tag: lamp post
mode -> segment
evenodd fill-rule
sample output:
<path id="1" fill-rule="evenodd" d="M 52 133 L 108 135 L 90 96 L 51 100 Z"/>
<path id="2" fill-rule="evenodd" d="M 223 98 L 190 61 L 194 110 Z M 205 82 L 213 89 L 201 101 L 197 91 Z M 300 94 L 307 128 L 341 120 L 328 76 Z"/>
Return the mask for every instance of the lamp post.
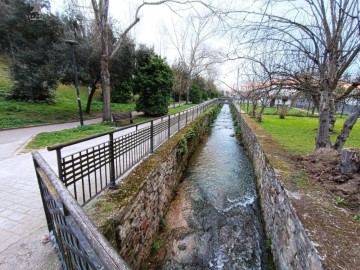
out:
<path id="1" fill-rule="evenodd" d="M 70 45 L 72 52 L 72 57 L 74 73 L 74 82 L 76 90 L 78 107 L 79 114 L 80 120 L 80 125 L 83 126 L 83 117 L 82 113 L 80 95 L 78 85 L 78 79 L 76 62 L 75 57 L 75 47 L 78 43 L 76 41 L 72 40 L 65 40 L 66 43 Z"/>

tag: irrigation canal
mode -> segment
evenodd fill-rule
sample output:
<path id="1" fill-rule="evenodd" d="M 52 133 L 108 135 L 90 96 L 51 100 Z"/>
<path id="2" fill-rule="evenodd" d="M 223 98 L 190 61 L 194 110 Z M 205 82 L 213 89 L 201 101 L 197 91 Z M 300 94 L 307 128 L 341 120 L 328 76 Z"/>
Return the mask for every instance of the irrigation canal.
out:
<path id="1" fill-rule="evenodd" d="M 192 157 L 176 195 L 165 218 L 166 227 L 153 244 L 159 248 L 148 261 L 148 268 L 153 269 L 267 269 L 266 257 L 259 208 L 257 200 L 255 181 L 252 165 L 244 150 L 234 135 L 235 131 L 230 111 L 229 105 L 225 104 L 213 125 L 210 136 L 204 140 Z"/>

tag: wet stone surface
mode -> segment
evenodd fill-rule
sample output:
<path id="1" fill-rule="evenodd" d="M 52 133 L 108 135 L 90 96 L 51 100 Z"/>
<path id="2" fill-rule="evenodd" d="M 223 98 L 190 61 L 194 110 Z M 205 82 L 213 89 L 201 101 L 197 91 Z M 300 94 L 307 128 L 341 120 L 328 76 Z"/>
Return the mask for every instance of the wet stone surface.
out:
<path id="1" fill-rule="evenodd" d="M 254 174 L 251 163 L 237 140 L 233 135 L 235 132 L 228 104 L 224 106 L 222 110 L 214 124 L 209 138 L 205 139 L 191 159 L 183 180 L 178 188 L 176 198 L 172 203 L 166 216 L 167 227 L 161 232 L 157 241 L 161 243 L 161 248 L 153 251 L 152 255 L 146 263 L 146 268 L 151 269 L 266 269 L 266 258 L 265 254 L 262 228 L 259 215 L 260 211 L 257 202 Z"/>

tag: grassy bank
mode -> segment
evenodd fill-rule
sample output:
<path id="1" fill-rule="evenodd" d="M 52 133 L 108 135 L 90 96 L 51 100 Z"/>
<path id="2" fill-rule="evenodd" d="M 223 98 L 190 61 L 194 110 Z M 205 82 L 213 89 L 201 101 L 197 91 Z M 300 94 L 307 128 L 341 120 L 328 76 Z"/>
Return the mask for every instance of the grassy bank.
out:
<path id="1" fill-rule="evenodd" d="M 5 99 L 6 93 L 11 89 L 13 82 L 10 77 L 9 59 L 0 53 L 0 129 L 24 127 L 29 126 L 76 121 L 79 119 L 78 112 L 77 98 L 74 85 L 59 85 L 55 93 L 54 104 L 27 102 L 10 101 Z M 101 117 L 102 108 L 101 93 L 100 88 L 95 94 L 92 101 L 91 110 L 91 114 L 84 114 L 84 118 L 88 119 L 97 117 Z M 111 112 L 131 111 L 135 111 L 135 103 L 127 104 L 121 104 L 111 103 Z M 80 94 L 82 109 L 85 110 L 88 95 L 86 87 L 80 87 Z M 169 114 L 173 114 L 192 106 L 191 104 L 169 109 Z M 149 118 L 137 119 L 136 122 L 149 120 Z"/>
<path id="2" fill-rule="evenodd" d="M 318 115 L 316 111 L 313 117 L 310 109 L 309 113 L 306 109 L 291 108 L 288 110 L 287 115 L 284 120 L 279 118 L 278 111 L 276 107 L 271 108 L 267 107 L 264 111 L 263 120 L 259 125 L 263 128 L 283 147 L 292 154 L 296 155 L 307 154 L 311 153 L 314 149 L 316 137 L 317 137 L 318 119 Z M 353 147 L 360 148 L 360 123 L 357 123 L 354 127 L 346 144 L 345 147 Z M 335 132 L 330 134 L 331 141 L 334 143 L 341 130 L 345 120 L 349 116 L 345 115 L 337 114 L 337 119 L 335 127 Z M 242 104 L 241 109 L 245 112 L 251 112 L 252 108 L 252 104 Z M 259 112 L 260 108 L 255 111 Z"/>
<path id="3" fill-rule="evenodd" d="M 3 77 L 0 85 L 3 87 L 0 93 L 0 128 L 7 128 L 22 127 L 42 124 L 75 121 L 79 120 L 76 94 L 74 86 L 60 85 L 56 91 L 55 103 L 50 105 L 51 104 L 28 102 L 22 102 L 5 100 L 5 91 L 11 87 L 11 81 Z M 87 119 L 100 116 L 102 105 L 100 98 L 100 93 L 96 93 L 92 103 L 90 114 L 84 114 L 84 118 Z M 112 111 L 133 111 L 135 108 L 135 104 L 111 104 Z M 82 107 L 84 110 L 87 100 L 87 91 L 84 87 L 80 87 L 80 94 Z"/>
<path id="4" fill-rule="evenodd" d="M 26 148 L 30 150 L 33 150 L 47 147 L 55 144 L 67 142 L 87 137 L 93 135 L 102 133 L 113 130 L 113 128 L 105 125 L 99 124 L 92 125 L 79 126 L 75 128 L 52 132 L 46 132 L 40 133 L 28 144 Z"/>
<path id="5" fill-rule="evenodd" d="M 313 151 L 317 134 L 318 118 L 288 116 L 284 119 L 280 119 L 278 115 L 266 115 L 263 120 L 264 121 L 258 124 L 263 128 L 282 146 L 291 153 L 296 154 L 307 154 Z M 358 122 L 354 127 L 346 144 L 345 147 L 353 147 L 360 148 L 360 125 Z M 337 119 L 335 127 L 335 132 L 331 134 L 331 139 L 333 143 L 339 134 L 346 118 Z"/>
<path id="6" fill-rule="evenodd" d="M 297 116 L 301 117 L 312 116 L 311 113 L 312 112 L 311 110 L 294 108 L 290 108 L 287 112 L 287 115 L 292 116 Z M 266 107 L 263 113 L 265 115 L 277 115 L 279 109 L 276 107 Z M 246 105 L 248 104 L 241 104 L 241 108 L 244 112 L 249 113 L 252 111 L 252 104 Z M 315 112 L 313 117 L 317 117 L 319 113 Z M 258 107 L 256 110 L 257 113 L 260 112 L 260 108 Z"/>
<path id="7" fill-rule="evenodd" d="M 55 94 L 54 104 L 27 102 L 10 101 L 5 99 L 6 93 L 11 89 L 13 82 L 10 77 L 9 63 L 9 59 L 2 55 L 0 55 L 0 129 L 9 128 L 23 127 L 43 124 L 76 121 L 79 119 L 78 112 L 76 91 L 74 85 L 59 85 Z M 94 96 L 90 114 L 84 114 L 84 118 L 87 119 L 100 116 L 102 108 L 102 104 L 100 96 L 100 90 Z M 112 104 L 112 111 L 133 111 L 135 108 L 135 104 Z M 86 87 L 80 87 L 80 93 L 82 108 L 84 110 L 86 105 L 88 93 Z"/>
<path id="8" fill-rule="evenodd" d="M 61 143 L 67 142 L 87 137 L 93 135 L 102 133 L 113 129 L 113 127 L 108 125 L 102 124 L 91 125 L 81 126 L 74 128 L 53 132 L 43 132 L 36 135 L 34 139 L 28 144 L 26 148 L 33 150 L 42 148 L 56 144 Z M 169 114 L 174 114 L 178 112 L 186 109 L 194 105 L 187 104 L 189 105 L 184 105 L 174 108 L 169 109 Z M 134 119 L 134 123 L 139 123 L 148 121 L 152 119 L 151 117 L 142 117 Z"/>

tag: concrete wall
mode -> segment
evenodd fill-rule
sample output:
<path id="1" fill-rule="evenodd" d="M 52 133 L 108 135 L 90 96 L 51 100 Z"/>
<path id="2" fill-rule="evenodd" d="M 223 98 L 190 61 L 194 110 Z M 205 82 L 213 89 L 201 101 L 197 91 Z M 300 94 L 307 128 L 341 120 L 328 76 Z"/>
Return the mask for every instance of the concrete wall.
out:
<path id="1" fill-rule="evenodd" d="M 270 163 L 266 153 L 263 150 L 261 141 L 255 134 L 248 123 L 249 119 L 248 116 L 241 117 L 237 106 L 233 106 L 236 111 L 241 130 L 243 142 L 253 163 L 256 176 L 258 189 L 266 233 L 271 240 L 273 257 L 277 269 L 323 269 L 319 257 L 305 231 L 302 224 L 290 202 L 281 180 Z"/>
<path id="2" fill-rule="evenodd" d="M 158 231 L 160 219 L 165 213 L 173 197 L 188 159 L 191 154 L 196 148 L 200 138 L 208 131 L 209 127 L 219 110 L 210 110 L 191 123 L 188 127 L 186 127 L 176 134 L 168 141 L 161 146 L 128 175 L 122 182 L 119 189 L 99 197 L 86 207 L 86 211 L 102 232 L 119 252 L 122 258 L 134 269 L 139 269 L 142 263 L 148 256 L 151 250 L 152 242 Z"/>

